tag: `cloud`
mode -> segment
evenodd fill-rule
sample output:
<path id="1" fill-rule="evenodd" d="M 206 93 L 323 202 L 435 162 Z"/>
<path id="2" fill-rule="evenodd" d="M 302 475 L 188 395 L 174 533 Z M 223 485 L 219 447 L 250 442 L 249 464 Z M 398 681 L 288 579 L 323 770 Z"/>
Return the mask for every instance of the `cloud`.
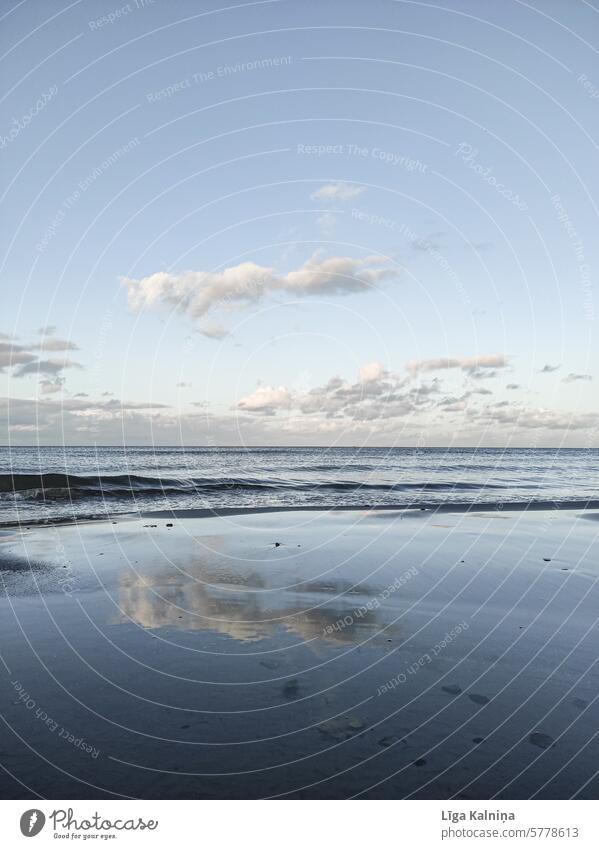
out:
<path id="1" fill-rule="evenodd" d="M 190 412 L 178 412 L 161 403 L 45 396 L 36 399 L 0 398 L 0 427 L 11 434 L 14 444 L 28 445 L 51 444 L 89 445 L 91 441 L 103 444 L 168 445 L 178 444 L 277 445 L 417 445 L 424 434 L 428 444 L 475 444 L 480 440 L 497 445 L 530 445 L 530 430 L 538 430 L 534 444 L 551 446 L 557 443 L 574 447 L 598 444 L 599 416 L 595 413 L 570 413 L 556 410 L 526 409 L 503 400 L 480 407 L 478 392 L 468 386 L 457 396 L 445 395 L 440 377 L 421 382 L 386 370 L 384 375 L 365 383 L 359 378 L 354 382 L 335 377 L 309 391 L 293 391 L 285 387 L 262 386 L 241 401 L 247 409 L 237 407 L 234 415 L 213 415 L 202 400 Z"/>
<path id="2" fill-rule="evenodd" d="M 101 443 L 122 445 L 124 437 L 128 444 L 155 444 L 156 438 L 155 428 L 160 429 L 160 423 L 168 424 L 168 437 L 160 444 L 175 444 L 177 440 L 177 420 L 163 403 L 130 402 L 114 400 L 107 402 L 62 397 L 54 398 L 50 396 L 36 399 L 0 398 L 0 427 L 14 435 L 17 444 L 47 444 L 84 445 L 97 438 Z M 189 427 L 185 436 L 193 438 Z"/>
<path id="3" fill-rule="evenodd" d="M 32 374 L 49 377 L 54 377 L 60 374 L 61 371 L 67 368 L 83 368 L 80 364 L 65 358 L 50 358 L 46 360 L 37 360 L 28 362 L 18 367 L 13 373 L 13 377 L 20 378 Z"/>
<path id="4" fill-rule="evenodd" d="M 570 373 L 565 377 L 564 377 L 562 382 L 566 383 L 570 383 L 578 381 L 591 381 L 593 380 L 592 376 L 588 374 L 574 373 Z"/>
<path id="5" fill-rule="evenodd" d="M 57 376 L 51 379 L 44 379 L 39 382 L 39 385 L 42 393 L 47 394 L 51 394 L 56 393 L 62 390 L 65 383 L 65 379 Z"/>
<path id="6" fill-rule="evenodd" d="M 381 362 L 373 362 L 360 368 L 360 378 L 363 383 L 366 383 L 380 380 L 387 372 Z"/>
<path id="7" fill-rule="evenodd" d="M 91 440 L 106 445 L 204 445 L 208 444 L 227 445 L 239 444 L 240 428 L 243 428 L 243 440 L 256 446 L 271 443 L 276 437 L 268 430 L 270 419 L 251 417 L 239 413 L 235 416 L 215 416 L 201 410 L 190 413 L 176 413 L 160 404 L 148 405 L 124 402 L 117 407 L 113 402 L 108 406 L 103 402 L 50 396 L 37 399 L 0 398 L 0 426 L 4 432 L 11 432 L 11 443 L 25 445 L 89 445 Z M 283 436 L 283 440 L 289 441 L 289 436 Z"/>
<path id="8" fill-rule="evenodd" d="M 316 200 L 328 200 L 344 202 L 353 199 L 366 191 L 366 187 L 342 182 L 325 184 L 311 195 L 311 199 Z"/>
<path id="9" fill-rule="evenodd" d="M 36 360 L 36 356 L 29 351 L 24 346 L 11 342 L 0 341 L 0 373 L 7 367 L 20 366 L 24 365 Z"/>
<path id="10" fill-rule="evenodd" d="M 277 388 L 269 386 L 262 386 L 257 388 L 254 392 L 238 401 L 237 406 L 240 410 L 248 412 L 257 413 L 265 415 L 274 415 L 279 409 L 286 409 L 290 407 L 292 402 L 292 396 L 290 391 L 285 387 L 281 386 Z"/>
<path id="11" fill-rule="evenodd" d="M 54 338 L 49 338 L 39 342 L 28 344 L 19 344 L 13 341 L 0 341 L 0 372 L 4 372 L 8 368 L 12 368 L 11 378 L 19 379 L 32 375 L 40 376 L 40 388 L 42 393 L 47 394 L 57 393 L 63 388 L 65 381 L 61 376 L 62 371 L 67 368 L 83 368 L 80 364 L 72 361 L 65 357 L 57 358 L 40 359 L 37 351 L 57 351 L 76 350 L 77 346 L 71 342 Z"/>
<path id="12" fill-rule="evenodd" d="M 345 295 L 369 290 L 385 279 L 397 276 L 398 270 L 385 265 L 387 259 L 380 256 L 371 256 L 361 259 L 346 257 L 323 257 L 317 253 L 297 269 L 282 275 L 272 267 L 260 266 L 253 262 L 245 262 L 218 272 L 200 271 L 189 271 L 178 274 L 157 272 L 141 279 L 123 278 L 122 282 L 128 292 L 129 303 L 133 309 L 152 308 L 163 305 L 195 319 L 201 318 L 214 308 L 257 303 L 268 295 L 284 292 L 295 297 Z"/>
<path id="13" fill-rule="evenodd" d="M 79 350 L 78 346 L 71 341 L 50 337 L 45 339 L 40 343 L 33 345 L 32 348 L 44 351 L 51 351 Z"/>
<path id="14" fill-rule="evenodd" d="M 423 360 L 412 360 L 407 363 L 406 368 L 414 374 L 424 371 L 424 372 L 450 369 L 460 369 L 467 372 L 472 376 L 477 377 L 481 376 L 481 370 L 503 368 L 508 365 L 506 357 L 500 354 L 485 354 L 475 356 L 456 358 L 439 358 Z"/>
<path id="15" fill-rule="evenodd" d="M 540 409 L 516 408 L 510 407 L 509 403 L 504 401 L 493 409 L 489 407 L 479 415 L 479 421 L 485 421 L 494 426 L 501 425 L 508 425 L 516 429 L 537 429 L 555 431 L 562 431 L 564 436 L 571 431 L 586 429 L 596 429 L 599 423 L 599 415 L 592 413 L 574 413 L 538 408 Z"/>
<path id="16" fill-rule="evenodd" d="M 199 332 L 205 337 L 216 340 L 221 340 L 229 335 L 229 331 L 223 326 L 216 324 L 206 325 L 199 328 Z"/>
<path id="17" fill-rule="evenodd" d="M 560 364 L 553 366 L 549 364 L 545 364 L 542 369 L 539 370 L 539 373 L 550 373 L 554 372 L 560 368 Z"/>
<path id="18" fill-rule="evenodd" d="M 120 411 L 131 410 L 145 410 L 168 409 L 169 405 L 157 402 L 127 402 L 116 399 L 112 399 L 106 402 L 91 404 L 89 409 L 96 410 Z"/>
<path id="19" fill-rule="evenodd" d="M 387 371 L 381 363 L 373 362 L 360 369 L 358 380 L 354 382 L 347 381 L 337 376 L 333 377 L 324 385 L 305 391 L 294 391 L 285 386 L 274 388 L 270 386 L 260 387 L 252 394 L 241 399 L 236 408 L 245 412 L 273 416 L 282 411 L 294 416 L 293 425 L 301 427 L 302 418 L 314 417 L 314 427 L 317 420 L 323 425 L 328 419 L 375 422 L 395 417 L 402 417 L 412 412 L 429 407 L 434 403 L 433 398 L 440 390 L 437 378 L 430 383 L 405 388 L 409 382 L 407 378 Z"/>

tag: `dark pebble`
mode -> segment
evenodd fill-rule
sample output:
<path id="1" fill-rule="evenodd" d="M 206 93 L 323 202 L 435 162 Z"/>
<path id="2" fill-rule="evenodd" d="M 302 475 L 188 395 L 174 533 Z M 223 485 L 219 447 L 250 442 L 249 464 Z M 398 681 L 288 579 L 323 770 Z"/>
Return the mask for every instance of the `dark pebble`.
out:
<path id="1" fill-rule="evenodd" d="M 483 705 L 489 703 L 489 698 L 483 695 L 475 694 L 468 694 L 469 699 L 477 704 Z"/>
<path id="2" fill-rule="evenodd" d="M 534 732 L 529 735 L 529 741 L 530 743 L 543 749 L 551 748 L 554 742 L 552 737 L 544 733 L 538 732 Z"/>

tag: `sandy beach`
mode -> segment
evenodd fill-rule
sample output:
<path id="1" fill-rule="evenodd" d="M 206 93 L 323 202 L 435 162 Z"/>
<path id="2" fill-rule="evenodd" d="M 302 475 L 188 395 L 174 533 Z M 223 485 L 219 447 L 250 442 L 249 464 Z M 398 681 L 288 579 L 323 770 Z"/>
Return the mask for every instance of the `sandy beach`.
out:
<path id="1" fill-rule="evenodd" d="M 3 529 L 0 538 L 0 617 L 3 732 L 1 790 L 3 798 L 350 798 L 595 798 L 599 791 L 597 730 L 599 561 L 599 513 L 593 510 L 501 510 L 388 510 L 244 512 L 218 516 L 156 514 L 98 522 Z"/>

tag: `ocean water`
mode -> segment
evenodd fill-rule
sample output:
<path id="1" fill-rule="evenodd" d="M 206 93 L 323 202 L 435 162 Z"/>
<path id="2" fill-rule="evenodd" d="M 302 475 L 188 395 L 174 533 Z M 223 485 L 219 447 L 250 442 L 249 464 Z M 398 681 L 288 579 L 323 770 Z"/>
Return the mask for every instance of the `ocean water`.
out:
<path id="1" fill-rule="evenodd" d="M 599 449 L 506 449 L 326 448 L 230 448 L 81 447 L 1 448 L 0 453 L 0 524 L 29 523 L 73 517 L 96 517 L 114 514 L 169 509 L 199 509 L 313 506 L 414 506 L 448 504 L 508 504 L 587 501 L 599 496 Z"/>

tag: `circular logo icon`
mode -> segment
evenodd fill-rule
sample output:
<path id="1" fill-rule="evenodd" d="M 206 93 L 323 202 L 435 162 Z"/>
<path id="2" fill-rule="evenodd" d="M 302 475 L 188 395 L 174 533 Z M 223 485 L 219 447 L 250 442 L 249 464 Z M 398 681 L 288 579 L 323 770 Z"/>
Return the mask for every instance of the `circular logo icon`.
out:
<path id="1" fill-rule="evenodd" d="M 45 815 L 40 809 L 31 809 L 24 812 L 20 819 L 20 828 L 23 835 L 27 837 L 32 837 L 38 835 L 45 825 Z"/>

